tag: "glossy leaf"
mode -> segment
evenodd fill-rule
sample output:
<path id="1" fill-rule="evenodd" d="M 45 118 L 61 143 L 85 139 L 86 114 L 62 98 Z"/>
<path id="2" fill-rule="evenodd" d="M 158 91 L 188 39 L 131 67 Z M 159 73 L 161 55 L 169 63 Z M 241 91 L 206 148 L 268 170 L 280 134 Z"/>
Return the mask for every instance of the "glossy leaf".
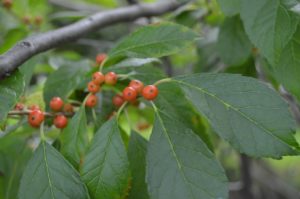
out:
<path id="1" fill-rule="evenodd" d="M 218 50 L 221 58 L 224 62 L 225 64 L 230 65 L 238 65 L 243 63 L 250 57 L 251 53 L 252 45 L 249 40 L 244 30 L 243 25 L 238 15 L 234 17 L 226 18 L 223 25 L 222 26 L 219 33 L 218 44 Z"/>
<path id="2" fill-rule="evenodd" d="M 286 45 L 292 37 L 296 30 L 298 22 L 298 18 L 296 14 L 291 11 L 283 4 L 284 0 L 241 0 L 241 17 L 244 23 L 245 29 L 250 39 L 255 46 L 257 46 L 261 53 L 267 58 L 270 63 L 274 64 L 278 59 L 278 57 Z"/>
<path id="3" fill-rule="evenodd" d="M 222 168 L 216 160 L 214 156 L 200 138 L 195 135 L 193 131 L 167 115 L 167 114 L 156 109 L 156 117 L 147 152 L 147 181 L 151 198 L 160 199 L 181 199 L 185 198 L 204 199 L 228 198 L 228 193 L 225 174 Z"/>
<path id="4" fill-rule="evenodd" d="M 278 63 L 273 67 L 273 72 L 276 78 L 279 82 L 283 84 L 284 87 L 298 98 L 298 101 L 300 101 L 300 83 L 299 85 L 300 79 L 300 36 L 299 38 L 300 32 L 300 27 L 299 27 L 293 38 L 284 49 L 281 55 L 280 56 Z"/>
<path id="5" fill-rule="evenodd" d="M 191 30 L 183 26 L 175 24 L 169 23 L 164 23 L 160 24 L 155 24 L 143 27 L 139 29 L 126 38 L 110 51 L 109 56 L 111 58 L 124 56 L 133 57 L 160 57 L 168 55 L 175 53 L 189 45 L 197 39 L 198 35 Z"/>
<path id="6" fill-rule="evenodd" d="M 179 77 L 174 80 L 185 92 L 186 96 L 203 115 L 207 118 L 217 133 L 223 138 L 231 143 L 239 151 L 255 157 L 268 157 L 279 158 L 284 155 L 291 155 L 296 154 L 294 148 L 299 146 L 293 136 L 295 127 L 295 123 L 290 112 L 287 104 L 276 92 L 257 80 L 250 78 L 232 74 L 195 74 L 195 75 Z"/>
<path id="7" fill-rule="evenodd" d="M 83 158 L 83 156 L 85 152 L 88 145 L 87 122 L 85 110 L 85 106 L 82 106 L 76 113 L 73 117 L 69 122 L 68 126 L 63 130 L 61 140 L 62 144 L 61 149 L 62 154 L 66 157 L 65 158 L 69 160 L 75 168 L 79 168 L 78 167 Z"/>
<path id="8" fill-rule="evenodd" d="M 51 199 L 89 199 L 88 191 L 85 186 L 81 180 L 79 175 L 75 169 L 64 159 L 58 151 L 48 144 L 46 142 L 42 141 L 40 145 L 35 152 L 32 158 L 29 162 L 24 172 L 21 182 L 19 192 L 19 199 Z"/>
<path id="9" fill-rule="evenodd" d="M 116 119 L 114 118 L 106 123 L 97 131 L 90 147 L 86 155 L 82 168 L 82 177 L 88 188 L 90 194 L 93 199 L 97 199 L 120 198 L 126 194 L 128 184 L 129 176 L 129 164 L 126 152 L 125 147 L 122 140 Z"/>
<path id="10" fill-rule="evenodd" d="M 17 71 L 9 77 L 4 79 L 5 80 L 0 80 L 0 122 L 5 119 L 8 113 L 14 106 L 18 101 L 19 98 L 23 93 L 25 86 L 24 80 L 22 75 L 21 73 Z"/>
<path id="11" fill-rule="evenodd" d="M 147 185 L 145 181 L 146 175 L 146 161 L 147 145 L 148 143 L 142 136 L 135 132 L 132 132 L 130 136 L 129 144 L 128 149 L 128 154 L 130 165 L 132 175 L 131 184 L 131 188 L 129 194 L 128 199 L 149 199 L 148 191 L 147 189 Z"/>

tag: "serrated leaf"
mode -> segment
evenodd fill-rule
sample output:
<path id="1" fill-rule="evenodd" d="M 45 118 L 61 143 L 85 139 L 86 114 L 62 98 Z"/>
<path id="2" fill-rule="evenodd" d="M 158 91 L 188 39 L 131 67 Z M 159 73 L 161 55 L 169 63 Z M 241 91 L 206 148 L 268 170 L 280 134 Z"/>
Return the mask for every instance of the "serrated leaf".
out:
<path id="1" fill-rule="evenodd" d="M 68 126 L 63 130 L 61 138 L 62 145 L 61 147 L 61 151 L 65 158 L 69 160 L 72 165 L 77 169 L 82 159 L 88 145 L 87 122 L 85 110 L 85 106 L 82 106 L 76 113 L 73 117 L 69 122 Z"/>
<path id="2" fill-rule="evenodd" d="M 79 175 L 75 169 L 66 161 L 58 151 L 48 144 L 46 142 L 42 141 L 40 145 L 35 152 L 32 158 L 27 165 L 22 178 L 18 195 L 20 199 L 39 199 L 43 198 L 60 199 L 89 199 L 88 193 L 87 189 L 81 180 Z"/>
<path id="3" fill-rule="evenodd" d="M 226 18 L 223 25 L 221 26 L 218 39 L 218 50 L 221 58 L 224 62 L 225 64 L 230 65 L 238 65 L 243 63 L 250 57 L 251 53 L 252 45 L 249 40 L 244 30 L 243 25 L 238 15 L 234 17 Z"/>
<path id="4" fill-rule="evenodd" d="M 284 49 L 281 55 L 280 55 L 278 63 L 273 67 L 272 67 L 275 78 L 281 83 L 282 83 L 284 87 L 298 98 L 298 101 L 300 101 L 300 83 L 299 85 L 300 79 L 300 29 L 300 25 L 299 27 L 293 38 Z"/>
<path id="5" fill-rule="evenodd" d="M 66 62 L 65 65 L 60 67 L 60 68 L 49 75 L 45 84 L 44 91 L 44 99 L 46 103 L 47 106 L 52 98 L 57 96 L 63 98 L 61 99 L 66 99 L 74 89 L 76 89 L 85 79 L 85 75 L 89 69 L 89 62 L 85 60 L 77 63 L 75 62 Z"/>
<path id="6" fill-rule="evenodd" d="M 218 4 L 219 3 L 221 8 L 225 15 L 229 16 L 233 16 L 234 15 L 239 14 L 240 10 L 240 6 L 241 0 L 218 0 Z"/>
<path id="7" fill-rule="evenodd" d="M 22 74 L 18 71 L 17 71 L 9 77 L 4 79 L 5 80 L 0 80 L 0 122 L 5 119 L 8 113 L 14 106 L 18 101 L 19 98 L 22 94 L 24 90 L 25 86 L 24 80 Z"/>
<path id="8" fill-rule="evenodd" d="M 192 130 L 187 128 L 179 122 L 168 116 L 168 115 L 156 109 L 156 117 L 152 133 L 148 147 L 147 156 L 147 178 L 148 188 L 151 198 L 160 199 L 181 199 L 185 198 L 202 199 L 211 199 L 222 198 L 224 199 L 228 197 L 227 182 L 226 177 L 222 168 L 216 160 L 214 156 L 198 136 L 196 136 Z"/>
<path id="9" fill-rule="evenodd" d="M 91 145 L 86 155 L 82 168 L 82 176 L 83 180 L 87 185 L 91 198 L 96 199 L 121 198 L 124 195 L 128 185 L 129 171 L 129 164 L 126 152 L 125 147 L 122 140 L 116 119 L 114 118 L 102 125 L 102 126 L 96 133 Z"/>
<path id="10" fill-rule="evenodd" d="M 132 132 L 130 136 L 129 144 L 128 149 L 128 154 L 130 165 L 132 175 L 132 179 L 131 188 L 129 194 L 128 199 L 149 199 L 148 191 L 147 189 L 147 185 L 145 181 L 146 175 L 146 163 L 147 141 L 141 136 L 137 133 L 136 132 Z"/>
<path id="11" fill-rule="evenodd" d="M 191 44 L 198 36 L 196 33 L 186 27 L 177 24 L 167 23 L 163 23 L 161 24 L 149 25 L 141 28 L 134 32 L 123 40 L 115 47 L 109 52 L 109 57 L 112 58 L 124 56 L 133 57 L 141 57 L 145 58 L 152 57 L 160 57 L 168 55 L 175 53 Z"/>
<path id="12" fill-rule="evenodd" d="M 241 0 L 241 17 L 244 23 L 245 29 L 251 41 L 258 47 L 260 51 L 268 60 L 273 65 L 278 59 L 278 57 L 295 32 L 299 21 L 295 13 L 289 10 L 283 2 L 283 0 Z"/>
<path id="13" fill-rule="evenodd" d="M 231 74 L 195 74 L 195 75 L 179 77 L 174 80 L 185 92 L 186 96 L 194 105 L 209 121 L 217 133 L 223 138 L 228 141 L 238 150 L 251 156 L 260 157 L 268 157 L 279 158 L 284 155 L 292 155 L 296 154 L 294 148 L 299 146 L 293 136 L 295 126 L 295 122 L 289 110 L 287 103 L 276 92 L 257 80 L 252 78 Z"/>

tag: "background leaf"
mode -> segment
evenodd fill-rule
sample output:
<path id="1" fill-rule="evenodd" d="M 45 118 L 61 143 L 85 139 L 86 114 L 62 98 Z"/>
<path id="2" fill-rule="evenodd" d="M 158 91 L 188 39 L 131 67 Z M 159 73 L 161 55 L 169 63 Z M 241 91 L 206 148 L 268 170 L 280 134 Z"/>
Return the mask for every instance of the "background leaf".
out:
<path id="1" fill-rule="evenodd" d="M 22 178 L 20 187 L 19 192 L 19 199 L 39 199 L 44 198 L 77 199 L 89 199 L 88 193 L 86 187 L 82 182 L 79 175 L 75 169 L 64 159 L 58 151 L 48 144 L 46 142 L 42 141 L 40 145 L 35 152 L 32 158 L 29 162 L 25 170 Z"/>
<path id="2" fill-rule="evenodd" d="M 69 122 L 68 126 L 63 130 L 61 138 L 62 145 L 61 148 L 62 153 L 71 163 L 77 169 L 79 165 L 82 160 L 88 144 L 87 120 L 86 117 L 85 108 L 83 105 L 76 113 L 73 117 Z"/>
<path id="3" fill-rule="evenodd" d="M 17 71 L 9 77 L 4 79 L 5 80 L 1 80 L 0 85 L 0 124 L 2 120 L 6 118 L 8 112 L 12 109 L 13 109 L 14 105 L 18 102 L 19 98 L 23 93 L 25 85 L 23 77 L 21 73 Z"/>
<path id="4" fill-rule="evenodd" d="M 196 75 L 185 76 L 174 79 L 184 91 L 187 97 L 194 105 L 209 121 L 217 133 L 223 138 L 231 143 L 239 151 L 255 157 L 269 157 L 278 158 L 284 155 L 292 155 L 297 153 L 294 150 L 298 145 L 293 135 L 295 127 L 295 122 L 290 113 L 286 102 L 275 92 L 262 83 L 252 78 L 244 77 L 232 74 L 194 74 Z"/>
<path id="5" fill-rule="evenodd" d="M 143 27 L 139 29 L 127 37 L 123 40 L 108 53 L 110 58 L 125 56 L 132 57 L 160 57 L 168 55 L 175 53 L 191 44 L 198 36 L 196 33 L 186 27 L 177 24 L 167 23 L 158 24 L 150 25 Z"/>
<path id="6" fill-rule="evenodd" d="M 151 198 L 162 199 L 168 198 L 177 199 L 189 198 L 200 199 L 204 198 L 209 199 L 228 198 L 226 178 L 223 170 L 205 144 L 194 133 L 179 122 L 168 116 L 164 112 L 157 111 L 152 134 L 150 140 L 147 155 L 147 181 Z"/>
<path id="7" fill-rule="evenodd" d="M 241 0 L 218 0 L 219 5 L 220 3 L 221 8 L 225 15 L 230 16 L 232 16 L 238 14 L 240 10 L 240 6 Z"/>
<path id="8" fill-rule="evenodd" d="M 129 179 L 129 164 L 126 152 L 125 147 L 122 140 L 116 119 L 114 118 L 107 122 L 97 131 L 90 147 L 86 155 L 82 168 L 82 175 L 83 181 L 87 184 L 90 194 L 93 199 L 97 199 L 120 198 L 126 193 Z"/>

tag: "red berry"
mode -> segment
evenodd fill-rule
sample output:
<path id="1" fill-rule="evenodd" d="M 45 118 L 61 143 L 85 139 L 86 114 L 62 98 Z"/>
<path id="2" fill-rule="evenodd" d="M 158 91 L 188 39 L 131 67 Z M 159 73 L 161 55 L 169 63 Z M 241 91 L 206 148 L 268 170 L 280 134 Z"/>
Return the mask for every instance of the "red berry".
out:
<path id="1" fill-rule="evenodd" d="M 109 85 L 115 85 L 117 82 L 117 76 L 114 72 L 110 72 L 106 74 L 105 77 L 105 83 Z"/>
<path id="2" fill-rule="evenodd" d="M 66 127 L 68 123 L 68 119 L 63 115 L 57 115 L 54 120 L 54 122 L 53 122 L 56 127 L 60 129 L 62 129 Z"/>
<path id="3" fill-rule="evenodd" d="M 154 85 L 149 85 L 145 87 L 144 87 L 142 91 L 142 93 L 143 97 L 147 100 L 154 100 L 157 96 L 158 94 L 158 90 L 156 86 Z"/>
<path id="4" fill-rule="evenodd" d="M 4 7 L 9 10 L 9 8 L 10 10 L 13 4 L 12 0 L 2 0 L 2 3 L 3 7 Z"/>
<path id="5" fill-rule="evenodd" d="M 141 93 L 143 89 L 144 85 L 141 81 L 137 80 L 131 80 L 130 84 L 128 85 L 133 88 L 139 93 Z"/>
<path id="6" fill-rule="evenodd" d="M 100 65 L 107 57 L 108 56 L 104 53 L 100 53 L 102 54 L 98 54 L 96 57 L 96 63 Z"/>
<path id="7" fill-rule="evenodd" d="M 102 84 L 105 80 L 105 76 L 100 72 L 95 72 L 92 77 L 94 83 L 98 85 Z"/>
<path id="8" fill-rule="evenodd" d="M 27 108 L 30 110 L 41 110 L 39 106 L 37 105 L 32 105 Z"/>
<path id="9" fill-rule="evenodd" d="M 68 103 L 66 104 L 65 104 L 63 109 L 65 113 L 66 112 L 69 113 L 73 113 L 74 111 L 74 110 L 73 106 L 69 103 Z"/>
<path id="10" fill-rule="evenodd" d="M 92 81 L 88 83 L 88 91 L 92 93 L 96 93 L 100 90 L 100 86 L 96 84 Z"/>
<path id="11" fill-rule="evenodd" d="M 15 110 L 22 111 L 24 109 L 24 105 L 21 103 L 17 103 L 14 108 Z"/>
<path id="12" fill-rule="evenodd" d="M 134 88 L 130 87 L 126 87 L 123 91 L 123 96 L 124 100 L 129 101 L 133 101 L 135 100 L 137 96 L 137 92 Z"/>
<path id="13" fill-rule="evenodd" d="M 92 107 L 91 108 L 97 105 L 98 99 L 95 95 L 90 95 L 87 100 L 85 105 L 88 107 Z"/>
<path id="14" fill-rule="evenodd" d="M 124 101 L 123 97 L 121 95 L 118 95 L 114 96 L 112 100 L 113 104 L 117 107 L 121 107 L 123 105 Z"/>
<path id="15" fill-rule="evenodd" d="M 53 97 L 50 102 L 50 108 L 54 111 L 60 111 L 63 107 L 64 103 L 62 99 L 59 97 Z"/>
<path id="16" fill-rule="evenodd" d="M 29 113 L 28 118 L 28 120 L 29 124 L 33 127 L 38 128 L 43 121 L 44 121 L 44 113 L 42 111 L 38 110 L 33 110 Z"/>
<path id="17" fill-rule="evenodd" d="M 43 20 L 44 19 L 40 16 L 37 16 L 34 18 L 34 22 L 36 26 L 40 26 L 42 24 Z"/>
<path id="18" fill-rule="evenodd" d="M 29 16 L 26 16 L 22 17 L 22 22 L 27 25 L 29 25 L 31 22 L 31 20 Z"/>

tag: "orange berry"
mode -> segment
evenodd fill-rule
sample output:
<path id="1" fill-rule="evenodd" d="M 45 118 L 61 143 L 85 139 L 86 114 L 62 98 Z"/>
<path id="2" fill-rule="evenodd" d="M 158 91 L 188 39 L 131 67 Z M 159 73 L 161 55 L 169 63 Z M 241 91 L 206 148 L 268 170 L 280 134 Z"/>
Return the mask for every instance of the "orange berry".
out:
<path id="1" fill-rule="evenodd" d="M 63 112 L 73 113 L 74 111 L 74 110 L 73 106 L 69 103 L 65 104 L 63 110 L 65 111 Z"/>
<path id="2" fill-rule="evenodd" d="M 62 129 L 66 127 L 68 123 L 68 119 L 63 115 L 57 115 L 54 120 L 54 122 L 53 122 L 56 127 L 60 129 Z"/>
<path id="3" fill-rule="evenodd" d="M 4 7 L 9 10 L 10 10 L 13 4 L 12 0 L 2 0 L 2 3 L 3 7 Z"/>
<path id="4" fill-rule="evenodd" d="M 117 76 L 114 72 L 110 72 L 106 74 L 105 77 L 105 83 L 109 85 L 115 85 L 117 82 Z"/>
<path id="5" fill-rule="evenodd" d="M 113 104 L 118 108 L 122 106 L 124 102 L 124 100 L 122 96 L 118 94 L 119 95 L 115 95 L 112 100 Z"/>
<path id="6" fill-rule="evenodd" d="M 38 110 L 33 110 L 29 113 L 28 118 L 28 120 L 29 124 L 33 127 L 38 128 L 43 121 L 44 121 L 44 113 L 42 111 Z"/>
<path id="7" fill-rule="evenodd" d="M 36 16 L 34 19 L 34 23 L 36 26 L 40 26 L 42 24 L 43 20 L 44 19 L 40 16 Z"/>
<path id="8" fill-rule="evenodd" d="M 98 54 L 96 57 L 96 63 L 100 65 L 107 57 L 108 56 L 104 53 L 100 53 L 102 54 Z"/>
<path id="9" fill-rule="evenodd" d="M 92 81 L 88 83 L 88 91 L 92 93 L 96 93 L 100 90 L 100 86 L 96 84 Z"/>
<path id="10" fill-rule="evenodd" d="M 27 108 L 30 110 L 41 110 L 39 106 L 37 105 L 32 105 Z"/>
<path id="11" fill-rule="evenodd" d="M 85 106 L 86 104 L 86 106 L 91 108 L 96 106 L 98 101 L 98 99 L 96 95 L 90 95 L 87 100 Z"/>
<path id="12" fill-rule="evenodd" d="M 14 108 L 15 110 L 22 111 L 24 109 L 24 105 L 21 103 L 17 103 Z"/>
<path id="13" fill-rule="evenodd" d="M 100 72 L 95 72 L 92 77 L 94 83 L 98 85 L 102 84 L 105 80 L 105 76 Z"/>
<path id="14" fill-rule="evenodd" d="M 50 108 L 54 111 L 60 111 L 63 107 L 64 103 L 62 99 L 59 97 L 53 97 L 50 102 Z"/>
<path id="15" fill-rule="evenodd" d="M 144 87 L 142 91 L 142 93 L 143 97 L 147 100 L 154 100 L 157 96 L 158 94 L 158 90 L 156 86 L 154 85 L 149 85 L 145 87 Z"/>
<path id="16" fill-rule="evenodd" d="M 137 80 L 131 80 L 131 83 L 130 81 L 129 86 L 133 88 L 139 93 L 141 93 L 143 89 L 144 85 L 141 81 Z"/>
<path id="17" fill-rule="evenodd" d="M 130 87 L 126 87 L 123 91 L 123 96 L 124 100 L 129 101 L 133 101 L 135 100 L 137 96 L 137 92 L 134 88 Z"/>

